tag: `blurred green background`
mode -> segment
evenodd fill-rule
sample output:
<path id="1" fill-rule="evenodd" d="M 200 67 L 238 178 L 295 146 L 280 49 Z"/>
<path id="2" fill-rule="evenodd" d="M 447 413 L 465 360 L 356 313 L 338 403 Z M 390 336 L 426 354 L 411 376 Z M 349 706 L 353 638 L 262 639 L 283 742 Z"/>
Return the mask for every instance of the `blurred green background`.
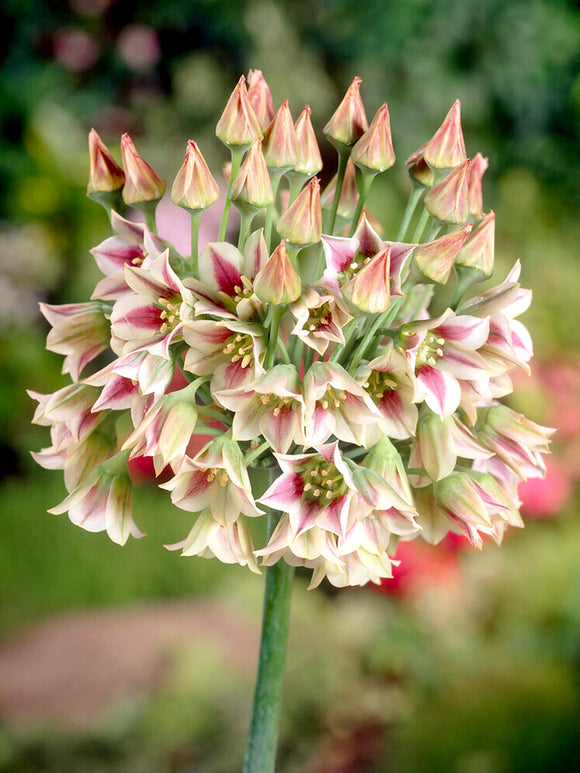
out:
<path id="1" fill-rule="evenodd" d="M 239 74 L 261 68 L 272 90 L 276 107 L 287 97 L 295 118 L 308 102 L 319 133 L 355 74 L 363 77 L 362 94 L 369 118 L 384 100 L 388 101 L 398 164 L 373 191 L 369 208 L 386 226 L 399 222 L 409 188 L 402 161 L 434 133 L 453 101 L 460 97 L 468 156 L 481 151 L 491 162 L 484 179 L 484 207 L 496 210 L 498 277 L 521 258 L 523 286 L 534 288 L 534 304 L 525 318 L 536 344 L 534 378 L 522 378 L 515 406 L 537 421 L 559 427 L 546 479 L 522 490 L 528 527 L 478 555 L 449 546 L 408 555 L 407 571 L 381 594 L 371 590 L 307 593 L 302 577 L 297 582 L 280 754 L 280 772 L 507 773 L 580 770 L 580 524 L 576 515 L 580 469 L 580 361 L 577 350 L 580 321 L 580 13 L 574 0 L 260 0 L 141 0 L 138 4 L 112 0 L 5 0 L 1 14 L 9 42 L 0 52 L 0 508 L 0 646 L 30 632 L 36 623 L 71 610 L 120 608 L 138 601 L 192 598 L 230 619 L 233 608 L 258 635 L 261 581 L 242 570 L 199 559 L 180 559 L 160 546 L 184 537 L 191 522 L 146 482 L 137 490 L 136 521 L 151 536 L 122 548 L 44 512 L 64 496 L 60 475 L 36 468 L 28 453 L 48 444 L 48 432 L 29 424 L 34 408 L 24 389 L 47 393 L 64 384 L 59 357 L 43 350 L 47 330 L 36 309 L 39 299 L 55 303 L 85 301 L 98 274 L 88 250 L 109 234 L 105 213 L 86 198 L 88 129 L 93 125 L 117 155 L 119 134 L 129 130 L 140 152 L 169 183 L 180 166 L 187 139 L 195 139 L 214 170 L 228 159 L 212 131 Z M 206 643 L 202 631 L 170 655 L 165 678 L 135 692 L 136 697 L 82 728 L 48 721 L 15 728 L 0 698 L 0 772 L 49 771 L 194 771 L 227 773 L 239 770 L 251 696 L 252 668 Z M 331 166 L 334 152 L 321 136 L 320 148 Z"/>

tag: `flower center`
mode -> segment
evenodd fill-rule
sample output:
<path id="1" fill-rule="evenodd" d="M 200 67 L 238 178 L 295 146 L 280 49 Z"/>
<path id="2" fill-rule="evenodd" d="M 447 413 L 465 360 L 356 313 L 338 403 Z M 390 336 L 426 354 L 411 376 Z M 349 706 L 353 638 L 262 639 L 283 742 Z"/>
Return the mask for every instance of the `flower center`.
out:
<path id="1" fill-rule="evenodd" d="M 240 361 L 241 368 L 245 369 L 254 360 L 253 347 L 254 343 L 252 337 L 248 334 L 236 333 L 228 338 L 223 349 L 223 353 L 229 356 L 231 362 L 236 362 Z"/>
<path id="2" fill-rule="evenodd" d="M 242 285 L 236 285 L 234 288 L 234 292 L 235 294 L 233 298 L 234 304 L 236 305 L 243 300 L 249 298 L 253 293 L 253 285 L 250 279 L 244 276 L 241 276 Z"/>
<path id="3" fill-rule="evenodd" d="M 438 336 L 432 332 L 428 332 L 422 343 L 418 346 L 416 354 L 417 360 L 431 366 L 435 366 L 437 362 L 443 355 L 443 348 L 445 343 L 445 339 Z"/>
<path id="4" fill-rule="evenodd" d="M 347 493 L 348 487 L 342 475 L 335 466 L 319 454 L 307 462 L 301 475 L 303 483 L 303 496 L 309 501 L 317 502 L 323 507 Z"/>
<path id="5" fill-rule="evenodd" d="M 206 474 L 206 480 L 209 482 L 213 482 L 217 478 L 220 486 L 225 487 L 229 481 L 229 477 L 226 470 L 222 468 L 208 468 Z"/>
<path id="6" fill-rule="evenodd" d="M 163 297 L 159 297 L 158 304 L 162 309 L 160 313 L 160 317 L 162 321 L 160 332 L 163 334 L 174 329 L 180 321 L 181 297 L 176 300 Z"/>
<path id="7" fill-rule="evenodd" d="M 376 371 L 372 371 L 367 380 L 363 385 L 369 395 L 373 401 L 378 402 L 383 396 L 385 392 L 395 390 L 399 384 L 393 375 L 388 372 Z"/>
<path id="8" fill-rule="evenodd" d="M 140 267 L 145 259 L 148 255 L 149 253 L 147 251 L 143 250 L 141 254 L 136 256 L 131 259 L 131 264 L 137 267 Z"/>
<path id="9" fill-rule="evenodd" d="M 295 410 L 299 404 L 294 398 L 288 396 L 282 397 L 271 394 L 260 394 L 260 401 L 264 406 L 268 406 L 272 411 L 275 417 L 279 416 L 283 408 L 289 407 L 291 410 Z"/>
<path id="10" fill-rule="evenodd" d="M 367 255 L 361 252 L 356 252 L 351 262 L 342 273 L 345 281 L 352 279 L 362 268 L 370 262 L 373 256 L 371 255 Z"/>
<path id="11" fill-rule="evenodd" d="M 330 386 L 328 386 L 325 393 L 318 402 L 324 410 L 328 410 L 330 408 L 339 408 L 344 400 L 345 401 L 347 396 L 345 390 L 338 390 Z"/>
<path id="12" fill-rule="evenodd" d="M 309 316 L 305 328 L 310 332 L 314 332 L 322 325 L 328 325 L 331 319 L 331 310 L 328 301 L 325 301 L 321 306 L 310 310 Z"/>

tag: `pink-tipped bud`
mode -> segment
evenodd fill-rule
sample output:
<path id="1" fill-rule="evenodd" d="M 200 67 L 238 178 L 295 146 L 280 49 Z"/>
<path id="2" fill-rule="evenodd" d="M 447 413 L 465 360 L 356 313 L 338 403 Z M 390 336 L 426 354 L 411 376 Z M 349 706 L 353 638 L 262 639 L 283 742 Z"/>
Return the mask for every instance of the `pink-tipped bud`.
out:
<path id="1" fill-rule="evenodd" d="M 238 207 L 249 207 L 256 210 L 264 208 L 273 203 L 274 197 L 268 170 L 261 149 L 262 141 L 260 136 L 252 142 L 250 150 L 243 163 L 233 184 L 230 197 Z"/>
<path id="2" fill-rule="evenodd" d="M 271 91 L 261 71 L 250 69 L 248 76 L 248 97 L 254 111 L 262 128 L 267 128 L 275 113 Z"/>
<path id="3" fill-rule="evenodd" d="M 444 223 L 459 224 L 465 223 L 469 216 L 468 175 L 470 161 L 466 160 L 424 195 L 424 204 L 428 212 L 434 217 Z"/>
<path id="4" fill-rule="evenodd" d="M 308 177 L 314 176 L 323 168 L 323 164 L 318 144 L 311 120 L 311 109 L 307 104 L 296 122 L 295 129 L 298 151 L 298 161 L 293 170 L 298 174 Z"/>
<path id="5" fill-rule="evenodd" d="M 138 153 L 129 134 L 125 133 L 121 138 L 121 150 L 126 178 L 122 193 L 123 199 L 127 205 L 136 205 L 154 202 L 160 200 L 166 189 L 166 184 Z"/>
<path id="6" fill-rule="evenodd" d="M 368 123 L 365 111 L 359 91 L 362 80 L 360 77 L 355 77 L 348 89 L 345 96 L 333 115 L 324 128 L 323 132 L 333 144 L 340 146 L 352 146 L 364 133 L 368 128 Z"/>
<path id="7" fill-rule="evenodd" d="M 430 187 L 434 184 L 435 178 L 434 173 L 425 160 L 423 155 L 426 145 L 418 149 L 406 160 L 405 164 L 408 173 L 415 183 L 423 187 Z"/>
<path id="8" fill-rule="evenodd" d="M 269 259 L 254 279 L 253 288 L 256 295 L 261 301 L 275 305 L 286 304 L 296 301 L 301 295 L 302 288 L 300 276 L 290 261 L 287 251 L 285 242 L 282 240 Z"/>
<path id="9" fill-rule="evenodd" d="M 473 230 L 461 248 L 455 261 L 456 265 L 470 267 L 478 270 L 486 277 L 490 277 L 493 271 L 494 263 L 495 214 L 491 210 L 478 224 Z"/>
<path id="10" fill-rule="evenodd" d="M 316 243 L 320 241 L 322 233 L 322 213 L 320 199 L 320 186 L 318 178 L 314 176 L 301 192 L 294 202 L 280 218 L 277 224 L 277 230 L 281 237 L 293 244 L 302 245 Z"/>
<path id="11" fill-rule="evenodd" d="M 118 191 L 123 187 L 125 180 L 125 176 L 123 171 L 116 163 L 107 147 L 103 142 L 94 128 L 89 132 L 89 155 L 90 163 L 89 180 L 87 190 L 87 195 L 102 193 L 110 193 Z"/>
<path id="12" fill-rule="evenodd" d="M 268 169 L 275 169 L 283 172 L 292 169 L 298 161 L 298 151 L 297 140 L 293 121 L 287 100 L 285 100 L 264 132 L 263 145 L 263 153 Z"/>
<path id="13" fill-rule="evenodd" d="M 416 247 L 414 254 L 415 263 L 424 276 L 436 283 L 445 284 L 448 280 L 454 265 L 457 256 L 472 229 L 472 224 L 468 223 L 462 228 L 428 243 L 420 244 Z"/>
<path id="14" fill-rule="evenodd" d="M 481 219 L 483 213 L 482 190 L 482 177 L 488 167 L 488 159 L 484 157 L 478 152 L 472 160 L 469 168 L 467 181 L 468 185 L 469 207 L 470 214 L 477 219 Z"/>
<path id="15" fill-rule="evenodd" d="M 353 148 L 351 156 L 353 163 L 364 171 L 382 172 L 392 167 L 396 161 L 392 143 L 389 110 L 385 102 L 376 113 L 368 129 L 356 143 Z"/>
<path id="16" fill-rule="evenodd" d="M 178 172 L 174 181 L 171 195 L 173 203 L 191 211 L 198 211 L 206 209 L 219 199 L 219 188 L 202 155 L 197 144 L 193 140 L 188 140 L 184 163 Z"/>
<path id="17" fill-rule="evenodd" d="M 250 102 L 245 83 L 245 77 L 241 76 L 233 92 L 228 101 L 221 117 L 218 122 L 215 132 L 217 137 L 226 145 L 241 148 L 249 146 L 254 140 L 262 135 L 262 127 Z"/>
<path id="18" fill-rule="evenodd" d="M 359 196 L 356 184 L 356 168 L 349 157 L 347 164 L 342 188 L 337 211 L 338 217 L 344 220 L 351 220 L 356 210 Z M 337 178 L 336 174 L 331 180 L 325 189 L 322 195 L 321 202 L 323 209 L 331 209 L 336 188 Z"/>
<path id="19" fill-rule="evenodd" d="M 381 313 L 387 310 L 391 304 L 390 281 L 390 266 L 392 246 L 388 243 L 384 248 L 359 270 L 355 276 L 342 287 L 343 296 L 359 309 L 368 313 Z"/>
<path id="20" fill-rule="evenodd" d="M 456 100 L 440 127 L 425 147 L 423 154 L 425 161 L 434 169 L 446 169 L 456 167 L 466 159 L 466 152 L 461 124 L 460 101 Z"/>

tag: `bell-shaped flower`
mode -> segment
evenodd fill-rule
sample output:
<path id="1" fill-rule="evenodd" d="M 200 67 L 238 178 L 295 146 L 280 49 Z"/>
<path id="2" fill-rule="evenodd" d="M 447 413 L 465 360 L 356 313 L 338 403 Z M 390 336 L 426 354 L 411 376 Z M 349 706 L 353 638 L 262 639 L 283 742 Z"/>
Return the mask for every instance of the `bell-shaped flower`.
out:
<path id="1" fill-rule="evenodd" d="M 123 450 L 130 450 L 130 458 L 141 456 L 154 457 L 156 470 L 160 471 L 167 465 L 179 466 L 184 457 L 193 432 L 196 426 L 198 414 L 195 402 L 195 397 L 198 385 L 191 384 L 183 389 L 166 394 L 159 398 L 148 411 L 124 443 Z"/>
<path id="2" fill-rule="evenodd" d="M 274 197 L 269 174 L 261 148 L 263 140 L 259 137 L 252 142 L 250 149 L 239 170 L 231 189 L 230 197 L 237 207 L 243 211 L 247 209 L 255 213 L 273 203 Z"/>
<path id="3" fill-rule="evenodd" d="M 110 399 L 115 400 L 117 390 L 119 390 L 118 398 L 123 399 L 123 389 L 130 389 L 130 385 L 123 386 L 123 381 L 136 385 L 140 394 L 145 395 L 152 395 L 156 400 L 168 390 L 169 386 L 175 375 L 175 364 L 172 358 L 168 359 L 159 355 L 152 354 L 146 350 L 142 350 L 127 355 L 114 361 L 111 365 L 112 376 L 111 380 L 104 388 L 99 399 L 95 405 L 99 404 L 99 409 L 106 406 L 101 405 L 101 401 Z M 92 379 L 99 378 L 97 373 L 90 380 L 86 379 L 86 383 L 98 383 Z M 114 405 L 108 405 L 109 408 L 116 409 Z M 120 383 L 117 378 L 121 379 Z"/>
<path id="4" fill-rule="evenodd" d="M 215 132 L 217 137 L 227 146 L 237 148 L 246 148 L 251 145 L 254 140 L 262 136 L 262 127 L 249 99 L 244 76 L 241 76 L 227 103 L 223 113 L 218 122 Z"/>
<path id="5" fill-rule="evenodd" d="M 322 236 L 322 242 L 326 263 L 326 268 L 318 284 L 336 294 L 340 294 L 342 285 L 350 280 L 380 252 L 390 244 L 390 297 L 402 295 L 402 283 L 408 275 L 410 259 L 416 245 L 403 243 L 382 241 L 370 224 L 364 213 L 352 237 Z"/>
<path id="6" fill-rule="evenodd" d="M 321 294 L 311 287 L 306 287 L 303 291 L 301 297 L 289 306 L 296 323 L 290 334 L 299 338 L 308 346 L 316 350 L 320 355 L 324 355 L 330 343 L 345 344 L 343 328 L 352 318 L 344 305 L 334 296 L 327 294 Z"/>
<path id="7" fill-rule="evenodd" d="M 543 472 L 543 464 L 541 455 L 549 452 L 550 437 L 556 430 L 539 425 L 505 405 L 496 404 L 486 410 L 477 432 L 479 440 L 494 453 L 511 469 L 523 479 L 535 476 L 527 471 L 539 470 Z"/>
<path id="8" fill-rule="evenodd" d="M 322 234 L 322 213 L 320 199 L 320 185 L 317 177 L 313 177 L 278 221 L 276 228 L 282 238 L 293 244 L 300 245 L 305 245 L 319 242 Z"/>
<path id="9" fill-rule="evenodd" d="M 342 286 L 342 296 L 359 309 L 368 313 L 380 313 L 386 311 L 391 306 L 390 283 L 390 275 L 391 245 L 387 244 L 384 248 L 356 273 L 354 277 Z"/>
<path id="10" fill-rule="evenodd" d="M 406 355 L 414 366 L 418 388 L 417 397 L 424 400 L 431 410 L 443 417 L 453 414 L 459 405 L 461 397 L 461 389 L 460 380 L 476 381 L 487 378 L 494 373 L 486 361 L 477 351 L 486 342 L 489 331 L 489 320 L 466 315 L 456 315 L 450 308 L 441 317 L 411 323 L 402 327 L 400 341 L 406 351 Z"/>
<path id="11" fill-rule="evenodd" d="M 227 242 L 208 243 L 199 256 L 199 265 L 200 281 L 188 278 L 188 286 L 200 300 L 195 303 L 195 310 L 197 315 L 209 314 L 219 317 L 248 320 L 256 316 L 263 305 L 254 293 L 253 280 L 269 258 L 267 246 L 263 234 L 263 228 L 251 233 L 244 246 L 243 252 Z"/>
<path id="12" fill-rule="evenodd" d="M 506 524 L 511 518 L 510 508 L 502 501 L 479 482 L 474 476 L 467 472 L 454 472 L 434 484 L 434 494 L 437 505 L 468 538 L 474 547 L 481 548 L 482 544 L 480 533 L 486 534 L 499 541 L 502 535 Z"/>
<path id="13" fill-rule="evenodd" d="M 352 148 L 351 159 L 353 163 L 364 171 L 379 173 L 391 168 L 395 162 L 395 157 L 392 142 L 390 118 L 386 101 L 377 111 L 369 127 Z"/>
<path id="14" fill-rule="evenodd" d="M 232 428 L 232 438 L 237 441 L 253 440 L 262 435 L 276 452 L 287 453 L 291 444 L 304 445 L 305 441 L 303 433 L 304 413 L 304 402 L 299 375 L 294 366 L 280 364 L 273 367 L 242 389 L 226 390 L 214 392 L 214 397 L 216 401 L 234 413 Z"/>
<path id="15" fill-rule="evenodd" d="M 302 288 L 301 278 L 291 262 L 286 249 L 285 242 L 281 241 L 268 260 L 255 277 L 254 282 L 254 291 L 257 297 L 265 303 L 276 305 L 285 305 L 297 300 L 300 296 Z"/>
<path id="16" fill-rule="evenodd" d="M 469 210 L 471 215 L 477 220 L 481 219 L 483 215 L 482 188 L 482 177 L 488 167 L 488 159 L 478 152 L 471 161 L 468 171 L 468 176 L 467 180 L 468 184 Z"/>
<path id="17" fill-rule="evenodd" d="M 264 372 L 262 361 L 266 346 L 264 327 L 256 323 L 224 319 L 216 321 L 212 320 L 194 319 L 184 323 L 184 338 L 189 347 L 185 356 L 184 369 L 198 376 L 211 375 L 211 392 L 244 387 Z"/>
<path id="18" fill-rule="evenodd" d="M 470 233 L 456 256 L 455 265 L 468 267 L 480 271 L 484 278 L 489 278 L 493 272 L 494 260 L 495 215 L 492 210 L 482 219 Z"/>
<path id="19" fill-rule="evenodd" d="M 261 71 L 250 69 L 247 80 L 247 93 L 248 99 L 254 111 L 262 129 L 266 128 L 274 116 L 275 112 L 271 91 Z"/>
<path id="20" fill-rule="evenodd" d="M 125 266 L 125 280 L 134 293 L 124 295 L 116 301 L 111 314 L 111 347 L 118 356 L 125 356 L 146 349 L 149 353 L 169 359 L 171 346 L 182 340 L 183 321 L 193 314 L 194 299 L 190 290 L 186 288 L 170 265 L 169 254 L 166 250 L 159 257 L 148 262 L 147 267 Z"/>
<path id="21" fill-rule="evenodd" d="M 356 169 L 352 161 L 349 156 L 347 163 L 342 187 L 337 209 L 337 217 L 341 220 L 347 222 L 352 220 L 356 210 L 359 198 L 359 194 L 356 182 Z M 321 206 L 323 210 L 330 210 L 332 206 L 335 194 L 338 176 L 334 175 L 324 190 L 321 197 Z"/>
<path id="22" fill-rule="evenodd" d="M 338 363 L 318 361 L 313 364 L 306 373 L 304 379 L 305 421 L 305 436 L 309 444 L 314 446 L 324 442 L 333 435 L 346 442 L 363 445 L 365 425 L 382 422 L 382 415 L 365 390 Z"/>
<path id="23" fill-rule="evenodd" d="M 472 229 L 472 224 L 468 223 L 461 228 L 432 241 L 417 245 L 414 252 L 414 260 L 421 273 L 430 280 L 439 284 L 445 284 L 450 276 L 457 256 Z"/>
<path id="24" fill-rule="evenodd" d="M 129 134 L 125 133 L 121 138 L 121 150 L 126 178 L 122 193 L 124 202 L 130 206 L 135 206 L 157 202 L 161 199 L 166 189 L 166 184 L 143 158 L 139 155 Z"/>
<path id="25" fill-rule="evenodd" d="M 237 443 L 222 435 L 216 438 L 206 445 L 194 459 L 186 456 L 172 479 L 160 485 L 171 492 L 171 499 L 174 504 L 184 510 L 192 512 L 201 512 L 207 509 L 214 520 L 225 527 L 234 523 L 242 516 L 255 517 L 265 514 L 256 507 L 242 452 Z"/>
<path id="26" fill-rule="evenodd" d="M 38 404 L 31 422 L 43 426 L 52 426 L 56 424 L 65 424 L 72 437 L 77 440 L 83 437 L 94 429 L 99 419 L 92 414 L 92 408 L 99 395 L 98 388 L 85 382 L 75 382 L 49 394 L 43 394 L 27 389 L 27 394 L 39 403 Z"/>
<path id="27" fill-rule="evenodd" d="M 127 378 L 116 373 L 114 369 L 119 359 L 109 363 L 101 369 L 82 382 L 94 389 L 100 387 L 98 396 L 92 400 L 91 410 L 95 412 L 105 410 L 126 410 L 131 408 L 134 399 L 140 395 L 138 381 Z"/>
<path id="28" fill-rule="evenodd" d="M 202 211 L 216 202 L 219 197 L 219 188 L 204 159 L 198 146 L 193 140 L 188 140 L 184 163 L 177 174 L 172 187 L 171 197 L 174 204 L 194 212 Z"/>
<path id="29" fill-rule="evenodd" d="M 47 337 L 47 349 L 65 356 L 62 373 L 70 373 L 72 380 L 78 380 L 84 367 L 109 346 L 110 328 L 108 319 L 109 305 L 99 301 L 92 301 L 84 303 L 56 305 L 40 303 L 40 310 L 52 327 Z"/>
<path id="30" fill-rule="evenodd" d="M 419 420 L 409 459 L 409 468 L 417 470 L 424 470 L 431 480 L 435 481 L 440 480 L 450 474 L 455 468 L 458 457 L 473 459 L 485 459 L 492 455 L 491 451 L 480 443 L 467 426 L 461 422 L 456 415 L 443 417 L 429 411 L 425 411 Z M 415 485 L 425 485 L 430 480 L 421 480 L 425 476 L 420 475 Z"/>
<path id="31" fill-rule="evenodd" d="M 112 157 L 111 153 L 94 128 L 89 132 L 89 158 L 90 162 L 89 181 L 86 195 L 91 196 L 95 194 L 110 193 L 118 191 L 123 187 L 125 180 L 125 174 Z"/>
<path id="32" fill-rule="evenodd" d="M 293 172 L 306 178 L 309 178 L 317 174 L 323 168 L 323 164 L 317 139 L 311 121 L 311 109 L 307 104 L 295 124 L 295 131 L 297 143 L 298 158 L 295 166 Z"/>
<path id="33" fill-rule="evenodd" d="M 364 428 L 365 445 L 370 446 L 373 439 L 378 440 L 383 432 L 395 439 L 405 439 L 415 434 L 418 416 L 418 410 L 415 404 L 415 394 L 416 390 L 414 372 L 409 360 L 389 343 L 380 355 L 357 369 L 356 380 L 363 385 L 366 392 L 381 413 L 383 419 L 382 426 L 371 424 Z"/>
<path id="34" fill-rule="evenodd" d="M 285 100 L 276 113 L 271 122 L 267 127 L 264 133 L 262 149 L 267 168 L 275 171 L 279 174 L 292 169 L 298 161 L 298 150 L 296 134 L 292 117 L 288 104 L 288 100 Z"/>
<path id="35" fill-rule="evenodd" d="M 247 520 L 242 516 L 232 523 L 223 524 L 215 520 L 209 509 L 201 512 L 188 536 L 184 540 L 166 547 L 172 550 L 181 550 L 181 556 L 199 556 L 205 558 L 216 558 L 226 564 L 238 564 L 242 566 L 246 566 L 255 573 L 260 574 L 254 557 L 252 540 L 248 527 Z"/>
<path id="36" fill-rule="evenodd" d="M 470 213 L 468 189 L 468 173 L 470 161 L 466 159 L 439 183 L 426 193 L 424 197 L 424 205 L 428 212 L 440 222 L 461 225 L 467 221 Z"/>
<path id="37" fill-rule="evenodd" d="M 436 170 L 455 168 L 465 161 L 466 154 L 461 122 L 461 110 L 460 101 L 456 100 L 438 130 L 424 147 L 422 155 L 431 168 Z"/>
<path id="38" fill-rule="evenodd" d="M 365 111 L 360 95 L 360 85 L 363 80 L 359 77 L 355 77 L 340 104 L 331 118 L 324 127 L 323 132 L 332 143 L 339 148 L 351 146 L 361 137 L 368 128 L 368 123 Z"/>
<path id="39" fill-rule="evenodd" d="M 126 460 L 127 454 L 121 453 L 101 464 L 87 481 L 80 484 L 57 506 L 48 511 L 54 514 L 61 514 L 67 511 L 71 522 L 90 532 L 106 531 L 111 540 L 123 546 L 130 536 L 137 537 L 145 536 L 134 523 L 132 516 L 132 485 L 127 469 Z"/>
<path id="40" fill-rule="evenodd" d="M 127 220 L 111 209 L 111 225 L 116 235 L 109 237 L 90 251 L 93 256 L 98 267 L 105 276 L 96 286 L 90 299 L 115 300 L 130 289 L 125 280 L 124 268 L 126 264 L 139 267 L 149 258 L 158 257 L 166 248 L 166 244 L 156 236 L 150 233 L 145 224 Z"/>

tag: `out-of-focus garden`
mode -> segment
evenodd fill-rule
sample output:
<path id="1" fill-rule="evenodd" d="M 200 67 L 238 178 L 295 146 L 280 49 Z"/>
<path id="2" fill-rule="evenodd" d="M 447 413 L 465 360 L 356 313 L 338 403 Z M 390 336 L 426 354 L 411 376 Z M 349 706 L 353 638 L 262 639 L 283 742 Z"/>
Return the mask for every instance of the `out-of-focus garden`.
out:
<path id="1" fill-rule="evenodd" d="M 322 152 L 331 159 L 335 152 L 320 132 L 355 74 L 363 77 L 361 91 L 369 116 L 387 100 L 398 162 L 373 189 L 368 209 L 398 224 L 410 187 L 402 162 L 432 135 L 456 98 L 460 99 L 468 156 L 480 151 L 490 160 L 483 184 L 485 209 L 496 211 L 496 272 L 502 277 L 519 257 L 523 284 L 535 293 L 525 320 L 536 345 L 532 378 L 522 373 L 512 405 L 539 423 L 557 427 L 546 478 L 521 486 L 526 530 L 508 533 L 501 549 L 490 543 L 479 553 L 460 540 L 437 546 L 401 545 L 399 571 L 381 588 L 306 591 L 307 581 L 299 576 L 295 593 L 279 760 L 279 772 L 334 773 L 525 773 L 580 770 L 580 520 L 577 515 L 580 469 L 580 183 L 580 11 L 572 0 L 366 0 L 143 0 L 136 4 L 118 0 L 4 0 L 3 21 L 9 41 L 0 54 L 0 510 L 0 772 L 81 771 L 232 773 L 240 769 L 254 677 L 262 581 L 245 570 L 165 551 L 162 546 L 183 537 L 191 523 L 143 479 L 136 490 L 135 519 L 149 537 L 117 547 L 102 534 L 89 534 L 47 511 L 65 496 L 61 475 L 38 468 L 28 454 L 48 444 L 47 430 L 30 424 L 34 406 L 25 389 L 48 393 L 63 385 L 60 356 L 44 351 L 47 326 L 38 311 L 38 300 L 59 303 L 85 301 L 98 275 L 89 250 L 109 235 L 105 212 L 85 196 L 88 171 L 87 134 L 93 125 L 118 158 L 118 137 L 128 130 L 145 159 L 171 184 L 190 138 L 197 141 L 213 169 L 220 169 L 228 155 L 214 135 L 215 124 L 240 74 L 259 67 L 269 82 L 276 106 L 287 97 L 294 117 L 309 103 Z M 13 677 L 28 653 L 28 679 L 20 691 Z M 154 639 L 157 658 L 131 670 Z M 208 222 L 204 238 L 216 238 Z"/>

